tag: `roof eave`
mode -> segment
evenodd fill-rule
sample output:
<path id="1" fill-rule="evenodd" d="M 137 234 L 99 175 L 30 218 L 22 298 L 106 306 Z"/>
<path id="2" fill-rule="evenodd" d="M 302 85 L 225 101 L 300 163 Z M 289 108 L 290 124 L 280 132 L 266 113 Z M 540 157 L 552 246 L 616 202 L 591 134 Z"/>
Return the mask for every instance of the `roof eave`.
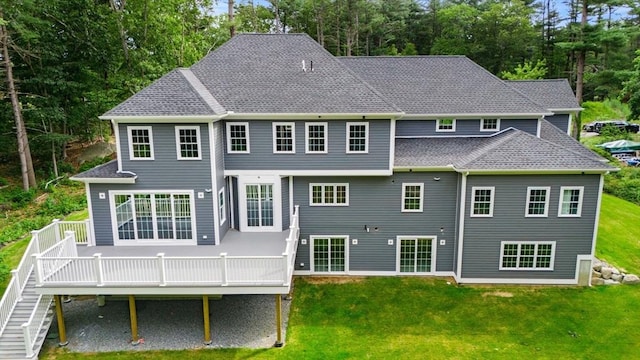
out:
<path id="1" fill-rule="evenodd" d="M 602 174 L 621 170 L 618 168 L 612 168 L 608 169 L 455 169 L 459 172 L 468 174 L 485 175 L 510 175 L 525 174 L 529 175 L 546 174 Z"/>
<path id="2" fill-rule="evenodd" d="M 74 176 L 70 177 L 71 180 L 87 183 L 111 184 L 135 184 L 137 176 L 125 178 L 100 178 L 96 177 L 88 178 L 81 178 Z"/>
<path id="3" fill-rule="evenodd" d="M 579 108 L 550 108 L 547 110 L 554 112 L 554 113 L 559 112 L 577 112 L 582 111 L 585 109 L 581 107 L 577 107 Z"/>
<path id="4" fill-rule="evenodd" d="M 406 120 L 419 119 L 432 119 L 445 118 L 466 119 L 489 118 L 521 118 L 525 117 L 532 118 L 538 118 L 544 116 L 549 116 L 554 114 L 551 112 L 540 112 L 538 113 L 462 113 L 458 114 L 454 113 L 428 114 L 406 114 L 401 118 Z"/>
<path id="5" fill-rule="evenodd" d="M 234 113 L 230 112 L 227 117 L 227 120 L 266 120 L 301 119 L 379 119 L 397 119 L 401 118 L 406 114 L 403 112 L 377 113 Z"/>
<path id="6" fill-rule="evenodd" d="M 142 116 L 102 115 L 97 118 L 104 120 L 109 120 L 117 122 L 143 123 L 147 123 L 151 122 L 156 123 L 169 123 L 179 121 L 186 122 L 184 121 L 193 122 L 206 122 L 219 120 L 227 116 L 228 112 L 224 114 L 216 115 L 182 115 L 178 116 L 170 115 L 148 115 Z"/>
<path id="7" fill-rule="evenodd" d="M 444 171 L 456 171 L 453 165 L 448 165 L 444 166 L 394 166 L 393 169 L 394 172 L 421 172 Z"/>

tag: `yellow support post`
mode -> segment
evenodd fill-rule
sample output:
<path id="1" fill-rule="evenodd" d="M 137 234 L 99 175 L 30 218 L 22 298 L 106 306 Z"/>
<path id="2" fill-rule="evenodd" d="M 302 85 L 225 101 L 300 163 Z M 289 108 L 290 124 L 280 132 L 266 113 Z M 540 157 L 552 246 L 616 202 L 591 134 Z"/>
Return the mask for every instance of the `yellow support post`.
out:
<path id="1" fill-rule="evenodd" d="M 68 342 L 66 334 L 66 330 L 64 320 L 64 316 L 62 306 L 61 295 L 55 295 L 54 298 L 55 302 L 57 322 L 59 334 L 59 346 L 67 346 Z"/>
<path id="2" fill-rule="evenodd" d="M 209 346 L 212 342 L 211 337 L 210 324 L 209 303 L 209 299 L 208 295 L 203 295 L 203 307 L 204 329 L 204 344 Z"/>
<path id="3" fill-rule="evenodd" d="M 282 299 L 280 294 L 276 294 L 276 341 L 274 345 L 274 347 L 281 347 L 283 346 L 282 335 L 282 310 L 281 306 L 282 302 Z"/>
<path id="4" fill-rule="evenodd" d="M 139 345 L 140 341 L 138 333 L 137 318 L 136 310 L 135 299 L 134 295 L 129 295 L 128 299 L 129 299 L 130 320 L 131 326 L 132 337 L 131 344 L 135 346 L 135 345 Z"/>

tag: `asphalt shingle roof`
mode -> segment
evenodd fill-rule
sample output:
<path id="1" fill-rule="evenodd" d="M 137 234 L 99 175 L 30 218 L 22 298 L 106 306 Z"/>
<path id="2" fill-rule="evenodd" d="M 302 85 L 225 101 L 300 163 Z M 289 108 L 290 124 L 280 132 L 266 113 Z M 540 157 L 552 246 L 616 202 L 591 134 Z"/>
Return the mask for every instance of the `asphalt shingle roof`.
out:
<path id="1" fill-rule="evenodd" d="M 214 115 L 224 113 L 224 109 L 218 104 L 217 106 L 208 99 L 209 101 L 204 100 L 187 78 L 183 69 L 175 69 L 151 84 L 117 106 L 104 114 L 103 117 L 116 116 L 177 116 L 200 115 Z"/>
<path id="2" fill-rule="evenodd" d="M 191 67 L 191 69 L 209 91 L 227 110 L 237 113 L 354 113 L 358 114 L 387 113 L 400 113 L 399 109 L 359 78 L 347 67 L 306 34 L 239 34 Z M 303 60 L 306 70 L 303 72 Z"/>
<path id="3" fill-rule="evenodd" d="M 379 57 L 343 57 L 339 59 L 370 84 L 379 90 L 382 94 L 408 114 L 434 115 L 447 114 L 541 114 L 548 113 L 547 109 L 536 103 L 469 59 L 463 56 L 403 56 L 393 57 L 381 56 Z"/>
<path id="4" fill-rule="evenodd" d="M 548 109 L 580 109 L 580 106 L 567 79 L 544 79 L 540 80 L 526 80 L 506 81 L 506 83 Z"/>
<path id="5" fill-rule="evenodd" d="M 584 156 L 571 151 L 567 151 L 567 148 L 516 129 L 511 128 L 489 137 L 396 139 L 395 158 L 395 167 L 440 167 L 453 166 L 457 171 L 476 170 L 611 170 L 615 168 L 595 158 Z"/>
<path id="6" fill-rule="evenodd" d="M 540 130 L 540 138 L 556 144 L 565 148 L 570 151 L 582 156 L 598 160 L 604 160 L 602 157 L 584 146 L 579 142 L 546 120 L 542 120 Z"/>
<path id="7" fill-rule="evenodd" d="M 130 173 L 121 173 L 117 172 L 118 168 L 117 160 L 113 160 L 106 163 L 93 168 L 89 170 L 85 171 L 73 176 L 73 178 L 80 179 L 90 179 L 94 178 L 109 179 L 109 178 L 116 179 L 120 179 L 135 178 L 136 176 Z"/>

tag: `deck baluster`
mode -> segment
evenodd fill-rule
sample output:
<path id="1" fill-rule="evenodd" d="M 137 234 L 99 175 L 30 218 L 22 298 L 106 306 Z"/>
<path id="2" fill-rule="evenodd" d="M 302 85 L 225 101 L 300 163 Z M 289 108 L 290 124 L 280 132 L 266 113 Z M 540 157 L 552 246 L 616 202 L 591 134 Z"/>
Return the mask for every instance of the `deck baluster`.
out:
<path id="1" fill-rule="evenodd" d="M 227 286 L 228 284 L 228 279 L 227 272 L 228 274 L 227 259 L 227 253 L 221 253 L 220 256 L 222 260 L 222 286 Z"/>
<path id="2" fill-rule="evenodd" d="M 97 282 L 97 286 L 103 286 L 104 284 L 104 277 L 102 265 L 102 260 L 101 255 L 100 253 L 96 253 L 95 255 L 94 253 L 94 257 L 95 263 L 94 261 L 95 266 L 95 270 L 97 278 L 96 280 Z"/>

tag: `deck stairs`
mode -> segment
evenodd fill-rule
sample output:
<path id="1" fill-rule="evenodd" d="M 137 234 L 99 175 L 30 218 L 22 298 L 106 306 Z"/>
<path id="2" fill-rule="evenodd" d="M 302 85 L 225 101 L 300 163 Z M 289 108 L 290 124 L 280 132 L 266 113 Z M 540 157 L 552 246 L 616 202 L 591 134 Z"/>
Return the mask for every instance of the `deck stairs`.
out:
<path id="1" fill-rule="evenodd" d="M 28 358 L 36 358 L 46 338 L 46 335 L 54 317 L 54 313 L 51 307 L 53 296 L 45 294 L 41 300 L 47 304 L 49 308 L 35 340 L 35 344 L 32 349 L 33 357 L 28 357 L 25 342 L 24 333 L 22 325 L 28 322 L 40 296 L 35 291 L 35 274 L 32 272 L 22 292 L 22 299 L 17 301 L 4 330 L 0 335 L 0 359 L 7 360 L 23 360 Z"/>

